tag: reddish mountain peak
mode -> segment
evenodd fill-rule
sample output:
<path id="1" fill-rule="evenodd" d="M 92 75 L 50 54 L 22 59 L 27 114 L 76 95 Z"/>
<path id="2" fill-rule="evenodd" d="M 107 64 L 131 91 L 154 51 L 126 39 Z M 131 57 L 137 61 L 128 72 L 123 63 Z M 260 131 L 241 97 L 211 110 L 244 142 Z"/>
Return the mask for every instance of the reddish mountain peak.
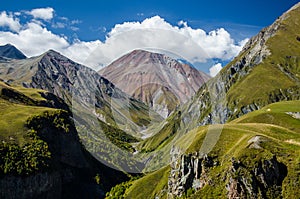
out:
<path id="1" fill-rule="evenodd" d="M 99 71 L 100 74 L 112 82 L 126 93 L 135 97 L 154 107 L 158 104 L 159 106 L 163 104 L 167 106 L 167 100 L 174 102 L 183 103 L 187 101 L 200 87 L 204 83 L 209 79 L 209 76 L 202 72 L 187 64 L 182 63 L 170 57 L 163 54 L 150 52 L 143 50 L 134 50 L 111 63 L 111 64 Z M 167 110 L 168 113 L 173 110 Z"/>

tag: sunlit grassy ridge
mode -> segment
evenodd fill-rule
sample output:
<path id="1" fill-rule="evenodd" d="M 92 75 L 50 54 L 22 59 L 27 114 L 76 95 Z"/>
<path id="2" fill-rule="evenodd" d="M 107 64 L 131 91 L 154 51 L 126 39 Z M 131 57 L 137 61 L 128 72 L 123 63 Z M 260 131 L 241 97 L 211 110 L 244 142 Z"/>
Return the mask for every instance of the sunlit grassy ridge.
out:
<path id="1" fill-rule="evenodd" d="M 300 111 L 300 101 L 284 101 L 286 102 L 282 102 L 271 104 L 265 107 L 260 110 L 250 113 L 230 122 L 231 123 L 265 123 L 278 125 L 288 129 L 295 132 L 300 133 L 300 125 L 299 120 L 295 116 L 293 117 L 294 112 L 295 113 L 299 113 Z"/>
<path id="2" fill-rule="evenodd" d="M 290 100 L 300 100 L 300 38 L 299 34 L 300 24 L 300 8 L 298 7 L 276 21 L 278 27 L 274 30 L 274 35 L 265 41 L 257 41 L 246 48 L 215 77 L 209 80 L 206 84 L 201 87 L 191 101 L 184 105 L 181 109 L 181 115 L 178 111 L 169 117 L 174 118 L 181 117 L 185 124 L 178 130 L 175 134 L 182 133 L 198 126 L 212 113 L 213 109 L 212 105 L 215 101 L 219 105 L 217 113 L 214 118 L 218 118 L 220 114 L 224 114 L 226 118 L 224 122 L 233 120 L 250 111 L 256 110 L 274 102 Z M 175 136 L 172 130 L 172 122 L 168 122 L 163 128 L 157 128 L 156 133 L 153 137 L 146 139 L 141 146 L 147 151 L 161 147 L 172 140 Z M 263 57 L 261 62 L 255 62 L 260 52 L 259 50 L 255 55 L 249 55 L 250 51 L 256 51 L 252 49 L 263 47 L 257 47 L 258 42 L 263 42 L 266 48 L 267 55 Z M 245 65 L 237 67 L 244 67 L 238 72 L 232 72 L 237 63 L 244 63 L 245 58 L 251 60 Z M 265 34 L 268 29 L 263 29 L 255 38 Z M 213 123 L 219 123 L 218 119 Z"/>
<path id="3" fill-rule="evenodd" d="M 38 117 L 42 117 L 46 114 L 59 118 L 62 111 L 57 109 L 39 106 L 41 101 L 48 101 L 40 95 L 46 91 L 34 89 L 27 89 L 19 87 L 13 87 L 0 81 L 0 155 L 1 153 L 0 162 L 0 176 L 5 175 L 29 175 L 39 171 L 48 167 L 50 163 L 51 155 L 47 143 L 39 137 L 36 128 L 40 125 L 38 121 L 34 126 L 30 123 Z M 54 119 L 50 125 L 62 125 L 65 123 Z"/>
<path id="4" fill-rule="evenodd" d="M 293 87 L 297 85 L 299 90 L 300 78 L 300 49 L 299 47 L 300 43 L 299 38 L 300 18 L 299 6 L 297 9 L 291 11 L 285 19 L 280 22 L 279 29 L 274 36 L 269 39 L 266 43 L 267 47 L 271 54 L 260 64 L 259 64 L 252 69 L 250 74 L 244 78 L 239 80 L 239 83 L 234 86 L 229 90 L 228 95 L 229 104 L 238 99 L 240 104 L 249 104 L 255 101 L 268 101 L 270 97 L 269 95 L 271 91 L 275 91 L 280 89 L 283 90 Z"/>
<path id="5" fill-rule="evenodd" d="M 24 135 L 28 129 L 27 130 L 26 123 L 27 119 L 34 115 L 38 115 L 43 113 L 47 111 L 56 111 L 56 109 L 46 108 L 48 107 L 34 106 L 40 101 L 47 101 L 41 96 L 41 92 L 46 92 L 41 90 L 33 89 L 27 89 L 19 87 L 12 87 L 0 81 L 0 139 L 4 141 L 8 141 L 20 144 L 24 144 L 25 140 Z M 8 90 L 14 97 L 11 98 L 3 93 L 3 89 L 6 89 L 6 93 Z"/>
<path id="6" fill-rule="evenodd" d="M 231 165 L 231 159 L 234 158 L 242 162 L 248 170 L 255 168 L 259 162 L 272 158 L 275 155 L 279 161 L 287 166 L 288 173 L 282 184 L 282 198 L 296 198 L 300 195 L 300 191 L 293 188 L 300 185 L 300 134 L 299 130 L 300 120 L 293 117 L 289 112 L 300 113 L 300 101 L 290 101 L 288 102 L 281 102 L 272 104 L 260 110 L 248 114 L 225 125 L 214 125 L 199 127 L 189 132 L 176 142 L 177 146 L 186 151 L 185 153 L 194 153 L 203 150 L 203 142 L 207 134 L 211 134 L 215 131 L 221 132 L 220 136 L 215 145 L 207 155 L 214 157 L 214 161 L 218 161 L 220 164 L 212 168 L 208 173 L 209 177 L 212 181 L 212 185 L 207 185 L 189 198 L 226 198 L 227 192 L 225 188 L 228 182 L 227 173 Z M 154 193 L 159 196 L 160 192 L 156 191 L 157 187 L 156 185 L 146 183 L 148 179 L 156 178 L 156 183 L 163 183 L 158 186 L 163 187 L 162 190 L 166 191 L 167 181 L 163 181 L 164 176 L 168 176 L 169 170 L 163 169 L 149 174 L 133 183 L 126 193 L 127 197 L 135 195 L 135 198 L 153 198 Z M 259 148 L 251 147 L 253 144 L 250 140 L 258 135 L 262 141 L 259 144 Z M 139 194 L 139 190 L 144 190 L 143 193 L 150 193 L 145 195 Z M 161 194 L 162 198 L 166 198 L 166 194 Z"/>

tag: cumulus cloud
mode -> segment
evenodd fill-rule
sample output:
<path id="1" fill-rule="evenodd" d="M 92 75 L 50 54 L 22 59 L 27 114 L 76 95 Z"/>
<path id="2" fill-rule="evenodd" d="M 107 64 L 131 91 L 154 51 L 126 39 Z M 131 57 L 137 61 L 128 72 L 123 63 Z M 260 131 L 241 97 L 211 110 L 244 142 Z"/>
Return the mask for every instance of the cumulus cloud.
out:
<path id="1" fill-rule="evenodd" d="M 214 65 L 209 69 L 210 75 L 211 77 L 215 77 L 219 72 L 220 71 L 222 70 L 222 66 L 221 63 L 218 63 Z"/>
<path id="2" fill-rule="evenodd" d="M 104 55 L 101 59 L 105 65 L 117 57 L 134 49 L 139 48 L 143 49 L 150 48 L 156 48 L 171 52 L 174 54 L 180 55 L 192 63 L 199 62 L 204 62 L 208 59 L 216 58 L 224 60 L 228 60 L 231 59 L 238 54 L 242 47 L 242 44 L 236 44 L 225 29 L 221 28 L 207 33 L 201 29 L 194 29 L 188 26 L 186 22 L 182 21 L 178 22 L 178 26 L 174 26 L 167 22 L 162 18 L 158 16 L 153 16 L 155 17 L 148 18 L 141 22 L 125 22 L 121 24 L 118 24 L 109 32 L 105 42 L 96 49 L 99 55 Z"/>
<path id="3" fill-rule="evenodd" d="M 13 18 L 15 17 L 11 14 L 12 13 L 8 14 L 4 11 L 0 13 L 0 26 L 7 27 L 12 31 L 18 32 L 20 30 L 21 26 L 20 22 L 19 24 L 19 19 L 17 18 Z"/>
<path id="4" fill-rule="evenodd" d="M 53 8 L 49 7 L 47 8 L 40 8 L 34 9 L 27 13 L 28 14 L 32 15 L 33 17 L 38 19 L 49 20 L 53 18 L 54 10 Z"/>
<path id="5" fill-rule="evenodd" d="M 18 33 L 14 33 L 6 31 L 0 31 L 0 44 L 10 43 L 15 45 L 28 56 L 35 56 L 40 54 L 50 49 L 55 49 L 63 53 L 63 49 L 69 47 L 70 45 L 64 37 L 53 34 L 52 32 L 41 26 L 41 24 L 33 22 L 28 22 Z"/>
<path id="6" fill-rule="evenodd" d="M 187 22 L 181 21 L 177 25 L 172 25 L 159 16 L 148 18 L 140 22 L 125 22 L 121 24 L 117 24 L 109 31 L 105 40 L 85 41 L 76 40 L 70 43 L 65 36 L 58 35 L 52 32 L 43 24 L 37 20 L 32 20 L 24 24 L 20 25 L 19 20 L 4 13 L 6 17 L 13 21 L 8 24 L 16 23 L 9 28 L 16 32 L 6 31 L 0 31 L 0 44 L 13 43 L 28 56 L 36 56 L 50 49 L 54 49 L 77 62 L 81 63 L 96 69 L 108 64 L 118 57 L 135 49 L 161 49 L 174 55 L 178 55 L 183 58 L 192 63 L 200 62 L 205 63 L 208 59 L 217 58 L 223 60 L 227 60 L 237 55 L 245 42 L 236 43 L 225 29 L 221 28 L 207 33 L 201 29 L 194 29 L 188 26 Z M 36 18 L 51 19 L 54 11 L 51 7 L 31 10 L 32 15 Z M 64 28 L 62 24 L 54 24 L 58 27 Z M 74 21 L 75 25 L 81 21 Z"/>
<path id="7" fill-rule="evenodd" d="M 178 23 L 179 28 L 181 26 L 187 27 L 188 25 L 186 24 L 188 23 L 182 20 L 181 19 Z"/>

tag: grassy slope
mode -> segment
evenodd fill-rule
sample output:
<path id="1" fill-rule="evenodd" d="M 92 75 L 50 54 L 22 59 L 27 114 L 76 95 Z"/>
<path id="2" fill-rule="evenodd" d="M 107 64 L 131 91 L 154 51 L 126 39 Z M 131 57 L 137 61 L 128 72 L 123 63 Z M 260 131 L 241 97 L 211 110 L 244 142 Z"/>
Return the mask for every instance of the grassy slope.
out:
<path id="1" fill-rule="evenodd" d="M 162 168 L 162 169 L 146 175 L 146 176 L 133 182 L 131 186 L 127 191 L 127 193 L 125 193 L 126 197 L 125 198 L 145 199 L 147 198 L 151 199 L 158 195 L 162 198 L 166 198 L 166 191 L 161 192 L 163 191 L 160 190 L 167 189 L 168 175 L 170 169 L 171 168 L 167 167 Z"/>
<path id="2" fill-rule="evenodd" d="M 47 101 L 46 99 L 42 98 L 41 93 L 46 91 L 31 89 L 26 89 L 18 87 L 11 87 L 11 86 L 0 81 L 0 155 L 0 175 L 22 175 L 28 175 L 44 169 L 48 167 L 51 156 L 47 143 L 39 138 L 36 131 L 32 129 L 29 131 L 28 121 L 34 117 L 43 115 L 45 113 L 53 114 L 54 115 L 59 114 L 60 110 L 52 108 L 37 106 L 42 101 Z"/>
<path id="3" fill-rule="evenodd" d="M 44 112 L 49 111 L 54 111 L 57 109 L 35 106 L 34 102 L 38 103 L 38 101 L 45 101 L 47 100 L 41 97 L 41 92 L 45 92 L 45 91 L 34 89 L 27 89 L 19 87 L 12 87 L 0 81 L 0 139 L 3 141 L 8 141 L 17 143 L 23 145 L 26 141 L 24 135 L 27 130 L 25 126 L 27 119 L 34 115 L 38 115 Z M 26 97 L 19 98 L 13 99 L 15 100 L 6 99 L 6 97 L 1 94 L 3 88 L 11 90 L 14 92 L 19 93 L 23 96 L 25 95 Z M 26 104 L 30 101 L 30 105 Z"/>
<path id="4" fill-rule="evenodd" d="M 226 174 L 231 164 L 230 160 L 233 157 L 244 163 L 249 169 L 253 168 L 258 161 L 269 158 L 276 154 L 278 160 L 283 163 L 288 167 L 288 174 L 283 183 L 283 189 L 282 193 L 284 198 L 295 198 L 300 195 L 300 191 L 293 186 L 300 186 L 300 134 L 299 130 L 300 120 L 294 118 L 285 112 L 300 112 L 300 101 L 292 101 L 288 102 L 281 102 L 272 104 L 266 107 L 261 110 L 250 113 L 225 125 L 216 125 L 200 127 L 191 131 L 180 139 L 177 143 L 182 149 L 187 149 L 186 153 L 194 152 L 200 150 L 209 128 L 209 133 L 216 131 L 222 131 L 219 139 L 217 143 L 210 152 L 209 155 L 216 158 L 221 163 L 220 166 L 214 167 L 209 173 L 210 179 L 212 179 L 212 185 L 207 185 L 200 191 L 195 193 L 191 198 L 226 198 L 226 192 L 225 186 L 227 182 L 224 178 L 226 178 Z M 128 192 L 137 194 L 141 190 L 147 189 L 144 193 L 150 193 L 152 197 L 155 192 L 156 186 L 151 186 L 146 183 L 147 179 L 156 176 L 153 174 L 149 174 L 135 182 L 135 186 L 131 187 Z M 265 141 L 261 143 L 261 149 L 249 148 L 249 139 L 258 135 L 261 136 Z M 161 176 L 167 176 L 168 171 L 160 170 L 154 173 L 166 172 L 155 179 L 160 182 Z"/>
<path id="5" fill-rule="evenodd" d="M 229 90 L 227 97 L 228 96 L 229 105 L 234 100 L 239 99 L 239 105 L 250 104 L 254 101 L 264 101 L 268 100 L 270 91 L 278 89 L 284 90 L 297 84 L 299 87 L 300 69 L 300 47 L 299 49 L 300 42 L 296 39 L 299 35 L 300 23 L 300 7 L 296 10 L 292 10 L 289 14 L 291 16 L 292 20 L 288 18 L 282 21 L 278 31 L 275 36 L 271 37 L 267 42 L 267 46 L 271 53 L 262 63 L 254 67 L 249 75 L 242 79 Z M 279 69 L 281 68 L 285 69 L 285 74 Z M 292 78 L 287 75 L 288 73 L 292 74 Z"/>
<path id="6" fill-rule="evenodd" d="M 239 110 L 229 120 L 236 118 L 242 107 L 255 103 L 265 105 L 266 105 L 280 100 L 275 98 L 282 90 L 287 96 L 290 93 L 285 91 L 289 89 L 296 91 L 300 89 L 300 41 L 296 39 L 299 38 L 300 20 L 300 7 L 288 14 L 292 20 L 288 18 L 282 21 L 279 29 L 274 36 L 269 39 L 266 44 L 271 53 L 263 62 L 251 68 L 249 74 L 241 78 L 240 78 L 238 72 L 232 77 L 233 84 L 226 94 L 226 102 L 231 110 Z M 167 143 L 160 142 L 163 140 L 169 142 L 172 132 L 167 130 L 162 129 L 152 137 L 145 140 L 141 146 L 147 151 L 158 147 Z M 230 75 L 230 67 L 240 60 L 249 52 L 247 51 L 243 52 L 230 63 L 214 78 L 207 82 L 207 85 L 215 85 L 219 81 L 218 77 L 220 76 L 225 77 Z M 207 88 L 202 87 L 194 98 L 203 100 L 202 92 Z M 209 108 L 201 114 L 202 118 L 193 118 L 193 120 L 200 120 L 209 113 L 210 109 Z M 189 104 L 185 104 L 182 111 L 184 116 Z M 288 97 L 294 99 L 293 95 Z M 166 127 L 166 129 L 170 129 L 172 127 Z M 169 117 L 177 117 L 172 115 Z M 192 102 L 193 103 L 197 102 L 197 100 Z"/>
<path id="7" fill-rule="evenodd" d="M 156 150 L 158 146 L 163 147 L 161 144 L 164 143 L 164 144 L 168 143 L 168 141 L 172 139 L 178 128 L 180 123 L 180 119 L 182 119 L 176 115 L 178 114 L 172 114 L 171 116 L 166 119 L 166 123 L 157 134 L 157 135 L 151 137 L 143 141 L 139 144 L 139 148 L 147 152 Z"/>
<path id="8" fill-rule="evenodd" d="M 0 177 L 12 175 L 17 177 L 21 177 L 55 169 L 60 172 L 66 169 L 71 172 L 73 177 L 72 183 L 67 182 L 67 188 L 63 187 L 63 194 L 66 194 L 66 198 L 74 198 L 74 196 L 82 198 L 88 194 L 94 198 L 99 195 L 99 189 L 107 191 L 114 185 L 128 179 L 125 174 L 112 169 L 101 164 L 88 153 L 82 146 L 72 123 L 67 112 L 59 109 L 36 106 L 35 103 L 42 104 L 40 101 L 48 101 L 40 95 L 45 91 L 37 89 L 28 89 L 16 86 L 11 86 L 0 81 Z M 2 88 L 12 90 L 14 94 L 18 93 L 16 100 L 7 99 L 7 96 L 2 95 Z M 74 190 L 82 187 L 89 187 L 85 192 L 81 191 L 73 194 Z M 96 174 L 102 179 L 96 183 L 94 178 Z M 79 167 L 73 166 L 75 161 L 80 161 Z M 67 161 L 71 164 L 69 165 L 62 161 Z M 111 176 L 119 176 L 116 178 L 111 178 Z"/>
<path id="9" fill-rule="evenodd" d="M 29 106 L 19 104 L 15 104 L 8 102 L 5 100 L 0 99 L 0 139 L 8 141 L 9 140 L 15 140 L 16 143 L 23 144 L 24 140 L 23 136 L 26 129 L 24 125 L 27 119 L 34 115 L 42 114 L 43 112 L 48 111 L 55 110 L 53 109 L 41 107 Z"/>
<path id="10" fill-rule="evenodd" d="M 300 126 L 299 119 L 298 119 L 291 117 L 292 116 L 286 113 L 291 112 L 291 113 L 296 112 L 300 112 L 300 101 L 286 101 L 282 102 L 271 104 L 265 107 L 260 110 L 253 112 L 250 113 L 232 121 L 231 124 L 238 123 L 265 123 L 278 125 L 288 129 L 295 132 L 300 133 Z"/>

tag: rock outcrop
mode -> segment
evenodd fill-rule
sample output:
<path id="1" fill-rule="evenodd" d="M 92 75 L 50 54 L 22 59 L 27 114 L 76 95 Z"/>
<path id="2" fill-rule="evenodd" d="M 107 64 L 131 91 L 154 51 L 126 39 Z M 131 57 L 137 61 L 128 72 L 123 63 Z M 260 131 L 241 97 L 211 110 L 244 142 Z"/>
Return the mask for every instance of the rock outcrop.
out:
<path id="1" fill-rule="evenodd" d="M 270 159 L 261 160 L 253 167 L 249 167 L 238 160 L 232 158 L 231 162 L 232 164 L 226 175 L 227 181 L 226 188 L 227 192 L 227 196 L 229 199 L 244 198 L 276 198 L 281 196 L 282 187 L 281 186 L 283 181 L 287 174 L 287 167 L 277 160 L 276 156 L 274 156 Z M 170 166 L 171 168 L 168 181 L 168 198 L 172 199 L 174 198 L 181 197 L 187 194 L 188 190 L 192 190 L 193 192 L 201 190 L 204 186 L 213 184 L 213 180 L 210 174 L 213 168 L 221 165 L 211 157 L 207 155 L 197 153 L 189 154 L 181 154 L 178 149 L 173 148 L 171 152 L 171 161 Z"/>
<path id="2" fill-rule="evenodd" d="M 281 195 L 281 186 L 283 181 L 287 174 L 287 167 L 283 164 L 279 162 L 275 155 L 271 159 L 263 160 L 254 168 L 250 169 L 245 165 L 238 161 L 233 159 L 232 161 L 232 165 L 228 174 L 229 179 L 226 188 L 228 192 L 228 199 L 243 198 L 279 198 Z"/>
<path id="3" fill-rule="evenodd" d="M 171 169 L 168 181 L 168 198 L 175 198 L 180 197 L 188 191 L 186 190 L 192 189 L 196 191 L 201 189 L 206 185 L 210 183 L 210 179 L 207 173 L 210 169 L 218 164 L 217 162 L 214 162 L 212 158 L 206 155 L 197 153 L 185 155 L 179 153 L 179 149 L 173 148 L 171 152 L 171 164 L 170 162 Z"/>

